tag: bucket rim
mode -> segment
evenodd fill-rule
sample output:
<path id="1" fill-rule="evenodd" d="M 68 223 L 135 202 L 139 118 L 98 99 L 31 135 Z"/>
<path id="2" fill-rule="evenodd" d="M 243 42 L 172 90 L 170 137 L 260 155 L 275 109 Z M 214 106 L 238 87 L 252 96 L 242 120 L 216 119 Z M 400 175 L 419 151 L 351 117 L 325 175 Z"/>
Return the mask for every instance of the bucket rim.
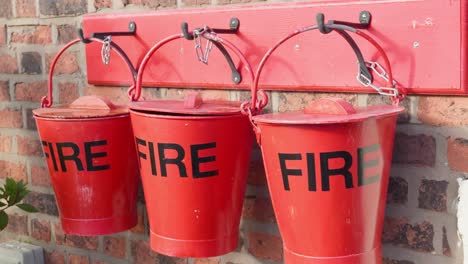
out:
<path id="1" fill-rule="evenodd" d="M 168 119 L 177 120 L 207 120 L 214 119 L 235 118 L 244 117 L 248 120 L 248 117 L 240 112 L 236 113 L 228 114 L 222 114 L 200 115 L 181 114 L 175 113 L 155 112 L 133 109 L 129 109 L 130 116 L 135 115 L 152 118 Z"/>

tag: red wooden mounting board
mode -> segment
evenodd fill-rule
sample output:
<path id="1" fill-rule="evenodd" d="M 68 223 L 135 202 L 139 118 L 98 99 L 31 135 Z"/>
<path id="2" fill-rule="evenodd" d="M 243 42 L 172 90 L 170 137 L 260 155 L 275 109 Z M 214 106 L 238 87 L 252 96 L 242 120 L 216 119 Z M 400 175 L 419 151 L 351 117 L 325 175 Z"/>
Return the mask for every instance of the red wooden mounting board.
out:
<path id="1" fill-rule="evenodd" d="M 390 59 L 395 79 L 412 94 L 468 94 L 468 0 L 373 0 L 361 1 L 339 0 L 325 0 L 320 2 L 295 3 L 190 9 L 164 10 L 140 13 L 95 14 L 84 16 L 83 27 L 86 36 L 93 32 L 127 31 L 129 21 L 135 21 L 137 28 L 135 36 L 113 37 L 114 41 L 124 49 L 134 64 L 138 65 L 149 48 L 165 37 L 181 32 L 180 26 L 181 22 L 189 22 L 189 29 L 206 25 L 215 28 L 227 28 L 231 17 L 240 18 L 240 29 L 236 35 L 221 35 L 234 43 L 245 55 L 255 70 L 264 53 L 280 39 L 296 29 L 315 24 L 315 15 L 319 12 L 325 13 L 325 20 L 336 20 L 357 22 L 359 13 L 365 9 L 372 13 L 371 27 L 368 32 L 384 47 Z M 343 39 L 335 33 L 322 35 L 317 29 L 300 35 L 287 42 L 275 52 L 265 67 L 260 80 L 260 88 L 275 90 L 339 91 L 344 92 L 370 92 L 368 88 L 361 87 L 356 80 L 357 67 L 355 55 Z M 243 80 L 239 85 L 232 84 L 230 69 L 220 52 L 214 48 L 210 56 L 208 66 L 197 61 L 193 41 L 179 39 L 165 46 L 155 53 L 144 74 L 144 85 L 159 87 L 236 88 L 247 89 L 248 79 L 242 66 Z M 89 44 L 86 49 L 89 83 L 101 85 L 129 85 L 131 77 L 124 63 L 114 54 L 109 65 L 105 66 L 101 61 L 101 44 Z M 383 64 L 373 47 L 353 34 L 367 60 L 376 60 Z M 239 67 L 239 61 L 231 51 L 234 61 Z"/>

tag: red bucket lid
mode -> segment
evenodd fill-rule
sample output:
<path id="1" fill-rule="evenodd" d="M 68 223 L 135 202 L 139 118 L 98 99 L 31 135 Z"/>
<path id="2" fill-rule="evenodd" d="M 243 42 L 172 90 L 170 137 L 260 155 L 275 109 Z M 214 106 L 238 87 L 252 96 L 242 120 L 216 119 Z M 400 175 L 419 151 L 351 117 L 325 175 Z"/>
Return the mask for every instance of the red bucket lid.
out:
<path id="1" fill-rule="evenodd" d="M 128 108 L 125 106 L 117 106 L 115 105 L 107 99 L 99 97 L 93 96 L 84 96 L 77 99 L 73 102 L 71 104 L 57 107 L 49 108 L 41 108 L 33 110 L 33 114 L 36 116 L 41 117 L 57 119 L 78 119 L 95 118 L 116 116 L 128 114 Z"/>
<path id="2" fill-rule="evenodd" d="M 292 124 L 296 125 L 309 124 L 329 124 L 344 123 L 359 122 L 371 118 L 377 118 L 396 115 L 404 111 L 404 108 L 400 106 L 388 105 L 381 105 L 365 107 L 360 107 L 354 108 L 351 104 L 340 98 L 326 98 L 313 101 L 304 109 L 305 110 L 285 113 L 277 113 L 258 115 L 253 117 L 254 121 L 259 123 L 280 124 Z"/>
<path id="3" fill-rule="evenodd" d="M 230 115 L 239 114 L 241 111 L 240 106 L 241 102 L 236 102 L 220 100 L 203 100 L 198 93 L 190 93 L 186 95 L 185 100 L 162 100 L 144 101 L 134 102 L 129 105 L 130 109 L 137 111 L 147 112 L 151 113 L 170 114 L 198 116 L 219 115 Z"/>

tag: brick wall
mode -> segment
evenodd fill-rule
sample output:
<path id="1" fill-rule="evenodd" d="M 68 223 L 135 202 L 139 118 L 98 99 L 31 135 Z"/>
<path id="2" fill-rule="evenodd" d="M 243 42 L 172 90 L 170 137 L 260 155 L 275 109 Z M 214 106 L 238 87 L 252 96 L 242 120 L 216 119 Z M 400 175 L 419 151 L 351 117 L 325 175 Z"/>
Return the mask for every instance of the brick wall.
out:
<path id="1" fill-rule="evenodd" d="M 236 251 L 225 256 L 209 259 L 177 259 L 156 254 L 148 248 L 148 226 L 144 204 L 139 204 L 139 224 L 130 231 L 101 237 L 81 237 L 63 234 L 58 217 L 58 212 L 31 111 L 39 106 L 40 98 L 46 94 L 46 77 L 51 59 L 63 44 L 76 37 L 75 28 L 81 24 L 81 14 L 96 12 L 109 12 L 113 9 L 126 10 L 177 8 L 189 6 L 239 4 L 250 0 L 28 0 L 2 0 L 0 6 L 0 182 L 6 177 L 26 180 L 32 191 L 27 200 L 38 208 L 40 213 L 26 215 L 12 209 L 9 228 L 0 234 L 0 240 L 17 239 L 45 247 L 47 263 L 97 264 L 112 263 L 184 263 L 189 264 L 282 263 L 282 245 L 269 198 L 259 150 L 255 148 L 249 178 L 249 184 L 244 204 L 240 246 Z M 462 262 L 460 243 L 457 236 L 455 203 L 457 192 L 456 178 L 468 174 L 468 97 L 411 96 L 405 102 L 408 112 L 400 116 L 396 136 L 394 161 L 389 189 L 388 206 L 383 237 L 385 264 L 449 264 Z M 86 83 L 85 59 L 81 47 L 76 47 L 65 55 L 57 68 L 55 99 L 61 103 L 66 103 L 81 95 L 92 94 L 103 95 L 119 102 L 126 102 L 125 89 L 112 87 L 93 87 Z M 300 108 L 312 99 L 324 94 L 300 93 L 282 93 L 272 92 L 270 110 L 283 111 Z M 174 89 L 146 89 L 143 94 L 147 98 L 181 98 L 186 91 Z M 337 94 L 356 105 L 381 104 L 380 96 Z M 203 91 L 204 98 L 245 98 L 247 93 L 231 91 Z"/>

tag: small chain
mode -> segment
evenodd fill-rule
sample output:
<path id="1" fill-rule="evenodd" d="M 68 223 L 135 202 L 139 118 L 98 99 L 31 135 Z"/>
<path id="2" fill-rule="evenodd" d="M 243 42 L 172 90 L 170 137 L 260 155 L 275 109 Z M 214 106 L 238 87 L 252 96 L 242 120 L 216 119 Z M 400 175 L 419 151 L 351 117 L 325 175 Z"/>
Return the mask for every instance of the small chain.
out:
<path id="1" fill-rule="evenodd" d="M 103 43 L 101 51 L 101 58 L 104 65 L 109 65 L 110 59 L 111 40 L 111 36 L 107 36 L 103 41 Z"/>
<path id="2" fill-rule="evenodd" d="M 205 27 L 199 29 L 195 29 L 193 32 L 195 40 L 195 47 L 197 59 L 205 64 L 208 64 L 209 56 L 213 46 L 213 42 L 210 39 L 203 50 L 202 35 L 210 30 L 209 29 L 206 25 Z M 211 34 L 215 34 L 212 31 Z"/>
<path id="3" fill-rule="evenodd" d="M 394 87 L 398 84 L 397 83 L 394 79 L 393 83 L 393 87 L 380 87 L 376 85 L 374 85 L 370 79 L 364 75 L 358 70 L 357 80 L 364 86 L 366 87 L 370 87 L 375 90 L 381 95 L 390 96 L 397 98 L 399 96 L 399 92 L 397 88 Z M 388 82 L 389 78 L 387 73 L 383 67 L 379 64 L 376 62 L 368 62 L 366 66 L 371 69 L 374 73 L 383 79 Z"/>

